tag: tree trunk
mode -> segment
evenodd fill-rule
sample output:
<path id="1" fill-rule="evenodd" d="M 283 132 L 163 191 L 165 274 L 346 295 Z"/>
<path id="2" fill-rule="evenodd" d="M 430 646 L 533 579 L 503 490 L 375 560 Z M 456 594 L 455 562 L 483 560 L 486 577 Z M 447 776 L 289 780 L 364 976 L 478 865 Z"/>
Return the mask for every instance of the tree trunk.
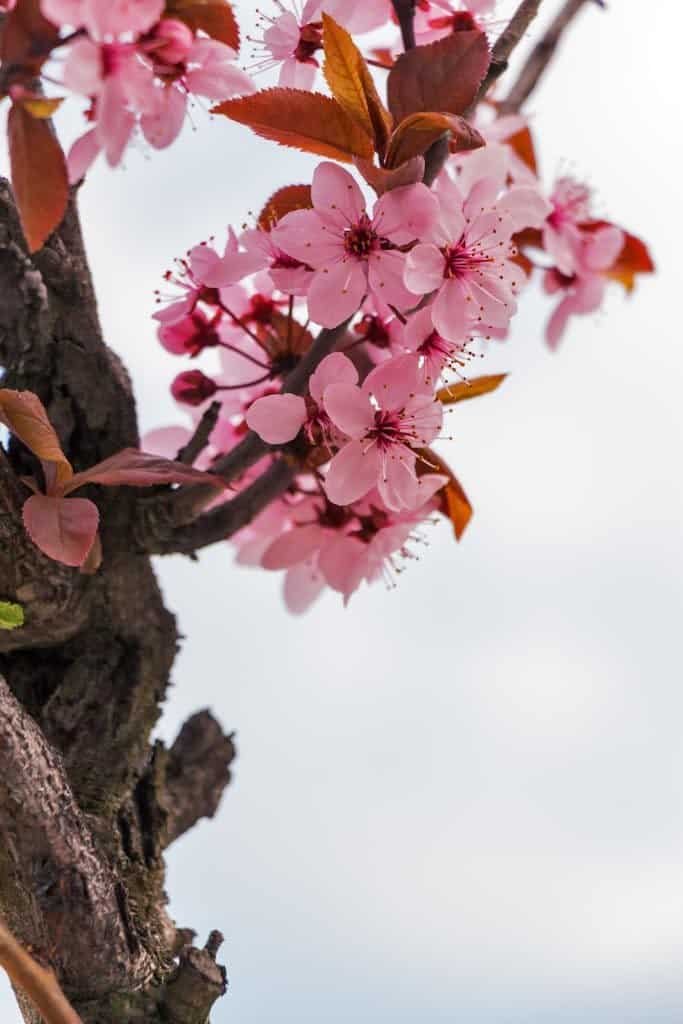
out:
<path id="1" fill-rule="evenodd" d="M 234 747 L 207 711 L 192 717 L 170 750 L 149 741 L 164 699 L 178 641 L 174 618 L 165 608 L 149 558 L 134 543 L 135 497 L 129 488 L 94 489 L 101 514 L 102 566 L 91 576 L 49 560 L 28 540 L 20 516 L 25 491 L 20 476 L 37 470 L 25 450 L 11 444 L 8 456 L 0 451 L 0 599 L 17 601 L 25 608 L 25 627 L 0 634 L 0 799 L 0 911 L 15 934 L 43 962 L 53 967 L 65 992 L 86 1024 L 134 1024 L 138 1021 L 204 1024 L 213 1001 L 225 990 L 224 972 L 214 961 L 221 936 L 214 932 L 204 951 L 190 946 L 191 931 L 175 928 L 165 910 L 163 849 L 203 816 L 213 816 L 228 778 Z M 0 363 L 6 370 L 3 387 L 34 391 L 41 399 L 76 470 L 83 469 L 128 446 L 139 444 L 135 405 L 128 374 L 103 340 L 74 197 L 62 225 L 40 252 L 29 258 L 8 184 L 0 181 Z M 36 1022 L 34 1012 L 22 1004 L 25 1021 Z"/>

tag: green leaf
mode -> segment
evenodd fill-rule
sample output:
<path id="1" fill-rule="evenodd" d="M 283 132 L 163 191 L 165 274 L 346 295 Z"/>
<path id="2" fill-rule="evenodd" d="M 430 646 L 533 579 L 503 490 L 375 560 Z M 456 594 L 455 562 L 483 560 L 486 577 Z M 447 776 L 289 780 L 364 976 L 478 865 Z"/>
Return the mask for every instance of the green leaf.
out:
<path id="1" fill-rule="evenodd" d="M 11 630 L 23 626 L 24 622 L 24 612 L 20 605 L 13 603 L 4 601 L 0 601 L 0 629 Z"/>

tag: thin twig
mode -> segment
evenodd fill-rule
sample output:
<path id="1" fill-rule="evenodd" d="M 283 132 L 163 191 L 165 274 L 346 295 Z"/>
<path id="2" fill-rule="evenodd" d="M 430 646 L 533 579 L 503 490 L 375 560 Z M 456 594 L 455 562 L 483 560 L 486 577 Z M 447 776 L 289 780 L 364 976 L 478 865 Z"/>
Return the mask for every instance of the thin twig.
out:
<path id="1" fill-rule="evenodd" d="M 259 477 L 231 500 L 207 512 L 183 526 L 176 528 L 170 536 L 149 538 L 147 550 L 153 554 L 170 554 L 179 553 L 189 555 L 202 548 L 226 540 L 252 521 L 268 505 L 286 491 L 295 478 L 298 471 L 297 466 L 282 458 L 276 461 Z"/>
<path id="2" fill-rule="evenodd" d="M 488 71 L 472 104 L 465 116 L 469 115 L 483 98 L 497 79 L 507 68 L 510 56 L 523 37 L 531 23 L 538 13 L 542 0 L 522 0 L 507 26 L 497 40 L 492 50 L 490 63 Z"/>
<path id="3" fill-rule="evenodd" d="M 415 0 L 392 0 L 392 4 L 400 27 L 404 49 L 407 51 L 414 48 L 416 44 L 414 28 L 415 6 Z"/>
<path id="4" fill-rule="evenodd" d="M 177 461 L 191 466 L 206 447 L 217 422 L 221 406 L 219 402 L 212 402 L 204 412 L 196 427 L 195 431 L 190 440 L 178 451 Z"/>
<path id="5" fill-rule="evenodd" d="M 524 64 L 515 82 L 499 107 L 499 112 L 503 114 L 516 113 L 521 108 L 538 84 L 554 55 L 564 33 L 577 15 L 589 0 L 566 0 L 559 12 L 533 50 Z M 602 0 L 590 0 L 603 7 Z"/>
<path id="6" fill-rule="evenodd" d="M 37 963 L 26 951 L 0 921 L 0 964 L 7 973 L 14 986 L 24 991 L 44 1019 L 45 1024 L 82 1024 L 81 1019 L 69 1004 L 61 990 L 54 974 Z"/>

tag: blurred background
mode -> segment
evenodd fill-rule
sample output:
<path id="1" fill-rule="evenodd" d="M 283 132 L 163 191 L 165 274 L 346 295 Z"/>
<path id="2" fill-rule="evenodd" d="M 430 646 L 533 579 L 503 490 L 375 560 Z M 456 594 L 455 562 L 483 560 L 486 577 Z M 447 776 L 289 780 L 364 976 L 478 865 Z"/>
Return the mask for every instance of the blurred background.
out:
<path id="1" fill-rule="evenodd" d="M 594 186 L 597 210 L 647 240 L 659 269 L 629 300 L 615 285 L 602 315 L 574 320 L 558 353 L 550 355 L 541 338 L 549 307 L 540 294 L 526 295 L 509 342 L 494 344 L 475 372 L 512 371 L 498 393 L 458 407 L 449 422 L 456 439 L 443 449 L 476 506 L 474 519 L 458 547 L 445 523 L 430 530 L 430 544 L 389 593 L 379 584 L 356 595 L 346 611 L 331 593 L 301 619 L 285 613 L 278 575 L 235 568 L 227 545 L 205 551 L 197 565 L 178 557 L 157 562 L 165 594 L 185 636 L 160 734 L 171 741 L 186 716 L 206 705 L 236 734 L 240 757 L 217 819 L 198 826 L 170 850 L 168 886 L 173 917 L 205 938 L 211 927 L 224 931 L 230 991 L 211 1017 L 216 1024 L 345 1023 L 614 1024 L 679 1022 L 683 1015 L 683 658 L 683 485 L 681 481 L 683 362 L 681 346 L 679 41 L 683 18 L 676 4 L 654 0 L 648 5 L 614 2 L 606 12 L 588 4 L 530 107 L 546 184 L 569 167 Z M 257 139 L 246 130 L 196 108 L 181 140 L 166 152 L 129 154 L 123 173 L 98 166 L 81 191 L 82 215 L 107 337 L 132 370 L 144 429 L 183 421 L 167 391 L 179 364 L 154 341 L 153 292 L 172 257 L 231 222 L 238 225 L 278 186 L 309 178 L 315 160 Z M 19 1021 L 9 990 L 1 988 L 0 1019 Z M 548 0 L 526 47 L 560 4 Z M 255 5 L 244 0 L 237 8 L 245 23 L 254 24 Z"/>

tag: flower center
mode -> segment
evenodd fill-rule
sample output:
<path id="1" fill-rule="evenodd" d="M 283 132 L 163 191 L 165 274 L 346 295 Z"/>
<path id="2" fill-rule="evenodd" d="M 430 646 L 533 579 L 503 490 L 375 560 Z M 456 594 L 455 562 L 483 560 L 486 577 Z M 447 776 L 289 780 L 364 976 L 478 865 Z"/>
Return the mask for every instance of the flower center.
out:
<path id="1" fill-rule="evenodd" d="M 461 278 L 474 271 L 479 271 L 483 266 L 493 262 L 493 257 L 474 246 L 467 246 L 462 238 L 457 244 L 444 247 L 442 251 L 445 260 L 444 273 L 444 278 Z"/>
<path id="2" fill-rule="evenodd" d="M 367 258 L 370 253 L 379 248 L 380 241 L 368 216 L 364 212 L 356 224 L 346 229 L 344 233 L 344 247 L 347 253 L 361 259 Z"/>
<path id="3" fill-rule="evenodd" d="M 360 322 L 354 327 L 354 331 L 367 342 L 381 348 L 389 348 L 391 344 L 391 338 L 388 330 L 380 316 L 369 314 L 365 314 Z"/>
<path id="4" fill-rule="evenodd" d="M 322 22 L 312 22 L 301 27 L 299 41 L 293 55 L 297 61 L 304 63 L 317 63 L 313 58 L 316 51 L 322 48 Z"/>
<path id="5" fill-rule="evenodd" d="M 435 329 L 424 339 L 418 349 L 419 354 L 426 357 L 434 356 L 448 358 L 450 356 L 454 346 L 440 335 Z"/>
<path id="6" fill-rule="evenodd" d="M 407 443 L 407 439 L 402 428 L 400 413 L 389 410 L 376 410 L 374 416 L 374 424 L 369 430 L 367 434 L 368 439 L 375 441 L 381 450 L 385 451 L 394 445 Z"/>

